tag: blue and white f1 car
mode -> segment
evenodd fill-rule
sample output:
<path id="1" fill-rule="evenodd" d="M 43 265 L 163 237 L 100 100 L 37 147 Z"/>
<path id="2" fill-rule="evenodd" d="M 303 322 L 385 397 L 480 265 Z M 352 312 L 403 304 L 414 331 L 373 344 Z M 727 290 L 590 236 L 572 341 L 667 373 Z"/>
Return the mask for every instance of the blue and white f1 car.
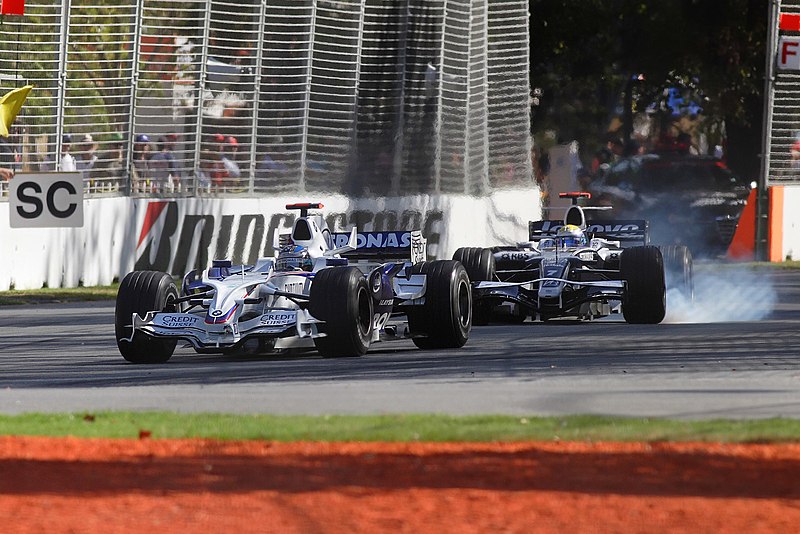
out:
<path id="1" fill-rule="evenodd" d="M 627 323 L 659 324 L 666 315 L 666 290 L 669 283 L 691 300 L 693 291 L 691 254 L 685 246 L 654 246 L 649 243 L 647 220 L 622 220 L 587 222 L 584 210 L 576 201 L 590 193 L 578 192 L 559 194 L 573 201 L 562 220 L 533 221 L 529 223 L 529 241 L 513 246 L 501 246 L 490 248 L 461 248 L 452 256 L 466 267 L 473 286 L 473 324 L 485 324 L 500 316 L 520 322 L 530 317 L 544 321 L 562 317 L 590 320 L 621 311 Z"/>
<path id="2" fill-rule="evenodd" d="M 161 363 L 171 358 L 178 341 L 186 342 L 199 353 L 262 353 L 287 349 L 315 349 L 327 357 L 364 355 L 372 342 L 410 337 L 419 348 L 459 348 L 467 342 L 471 327 L 471 290 L 465 267 L 455 260 L 426 261 L 426 241 L 418 231 L 357 233 L 355 228 L 348 234 L 332 234 L 321 215 L 309 215 L 307 211 L 324 207 L 318 203 L 287 204 L 286 209 L 300 211 L 290 234 L 277 244 L 280 251 L 274 258 L 260 258 L 254 266 L 234 265 L 228 260 L 214 261 L 210 268 L 200 271 L 193 270 L 184 276 L 180 293 L 171 275 L 155 271 L 133 271 L 122 280 L 116 301 L 115 328 L 118 347 L 124 359 L 137 363 Z"/>

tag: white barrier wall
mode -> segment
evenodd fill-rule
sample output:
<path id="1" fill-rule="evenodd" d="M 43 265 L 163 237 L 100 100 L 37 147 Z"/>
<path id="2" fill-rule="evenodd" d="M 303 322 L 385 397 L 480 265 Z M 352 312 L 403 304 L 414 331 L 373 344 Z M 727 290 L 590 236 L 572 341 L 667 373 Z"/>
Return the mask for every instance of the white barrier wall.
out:
<path id="1" fill-rule="evenodd" d="M 234 262 L 251 263 L 261 256 L 272 256 L 274 234 L 288 232 L 297 213 L 285 210 L 286 203 L 320 201 L 326 205 L 322 211 L 333 231 L 345 231 L 355 225 L 361 230 L 421 229 L 428 240 L 428 257 L 441 259 L 450 258 L 457 247 L 510 244 L 527 239 L 527 222 L 541 217 L 538 188 L 499 191 L 484 198 L 448 195 L 424 195 L 378 199 L 351 199 L 341 196 L 321 198 L 278 197 L 267 199 L 132 199 L 127 197 L 84 200 L 84 228 L 10 229 L 9 224 L 9 203 L 0 204 L 0 289 L 106 285 L 134 269 L 154 269 L 181 275 L 191 268 L 204 267 L 214 258 L 232 258 Z"/>
<path id="2" fill-rule="evenodd" d="M 121 251 L 127 246 L 126 235 L 130 226 L 132 203 L 128 197 L 84 200 L 84 226 L 80 228 L 60 228 L 10 229 L 9 224 L 9 202 L 0 203 L 0 290 L 48 287 L 77 287 L 82 280 L 87 285 L 109 284 L 120 273 Z"/>
<path id="3" fill-rule="evenodd" d="M 784 202 L 783 209 L 782 238 L 783 244 L 781 257 L 785 259 L 800 260 L 800 208 L 800 186 L 790 185 L 785 185 L 783 197 Z"/>

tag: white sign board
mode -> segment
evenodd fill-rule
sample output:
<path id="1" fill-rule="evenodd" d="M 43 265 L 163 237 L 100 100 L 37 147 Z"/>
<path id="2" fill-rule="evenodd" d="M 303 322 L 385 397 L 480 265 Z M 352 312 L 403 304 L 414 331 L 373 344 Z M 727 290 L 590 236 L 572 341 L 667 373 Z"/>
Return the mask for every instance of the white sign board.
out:
<path id="1" fill-rule="evenodd" d="M 83 198 L 83 178 L 81 172 L 60 172 L 56 173 L 17 173 L 9 182 L 10 197 L 9 204 L 10 228 L 18 228 L 82 227 L 84 223 Z"/>
<path id="2" fill-rule="evenodd" d="M 777 54 L 777 65 L 778 69 L 789 70 L 800 70 L 800 37 L 789 37 L 785 36 L 780 38 Z"/>

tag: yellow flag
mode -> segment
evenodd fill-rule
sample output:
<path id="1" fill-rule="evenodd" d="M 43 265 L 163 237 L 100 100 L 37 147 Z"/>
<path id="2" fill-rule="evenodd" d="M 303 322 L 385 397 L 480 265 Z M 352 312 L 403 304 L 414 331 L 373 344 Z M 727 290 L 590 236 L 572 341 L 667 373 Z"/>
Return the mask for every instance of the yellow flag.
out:
<path id="1" fill-rule="evenodd" d="M 31 84 L 26 86 L 12 90 L 0 98 L 0 136 L 9 137 L 9 130 L 27 97 L 28 94 L 33 87 Z"/>

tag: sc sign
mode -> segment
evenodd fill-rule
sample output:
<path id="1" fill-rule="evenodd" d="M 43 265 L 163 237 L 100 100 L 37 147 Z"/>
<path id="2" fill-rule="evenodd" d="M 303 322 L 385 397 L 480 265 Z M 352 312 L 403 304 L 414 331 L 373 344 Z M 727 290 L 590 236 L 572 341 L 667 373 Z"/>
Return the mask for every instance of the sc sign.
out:
<path id="1" fill-rule="evenodd" d="M 82 227 L 84 223 L 83 210 L 83 183 L 82 174 L 78 172 L 57 173 L 18 173 L 9 181 L 10 191 L 9 207 L 11 228 Z"/>

